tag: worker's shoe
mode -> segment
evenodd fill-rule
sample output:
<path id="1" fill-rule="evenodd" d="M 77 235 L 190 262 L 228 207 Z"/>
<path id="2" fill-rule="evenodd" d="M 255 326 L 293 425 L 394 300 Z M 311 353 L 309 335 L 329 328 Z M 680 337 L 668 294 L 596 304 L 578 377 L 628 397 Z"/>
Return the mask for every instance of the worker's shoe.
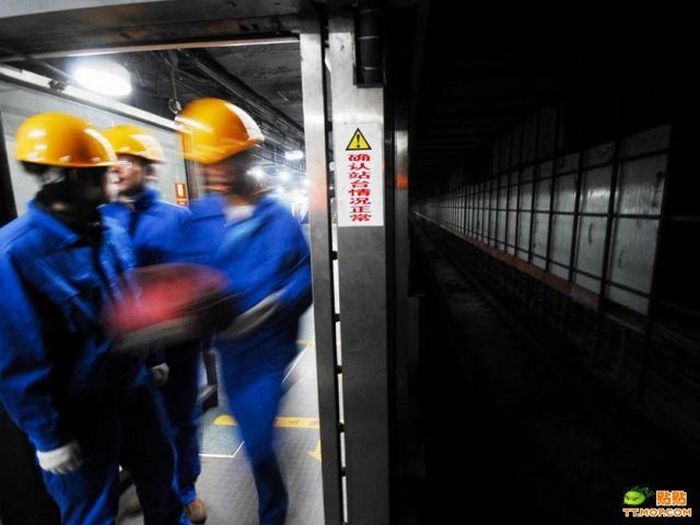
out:
<path id="1" fill-rule="evenodd" d="M 142 513 L 142 509 L 140 501 L 136 492 L 133 487 L 125 493 L 122 497 L 120 503 L 120 514 L 124 515 L 129 517 L 137 515 Z"/>
<path id="2" fill-rule="evenodd" d="M 206 508 L 204 502 L 199 498 L 197 498 L 191 502 L 184 507 L 184 512 L 186 517 L 191 523 L 196 525 L 205 523 L 207 518 L 207 513 Z"/>

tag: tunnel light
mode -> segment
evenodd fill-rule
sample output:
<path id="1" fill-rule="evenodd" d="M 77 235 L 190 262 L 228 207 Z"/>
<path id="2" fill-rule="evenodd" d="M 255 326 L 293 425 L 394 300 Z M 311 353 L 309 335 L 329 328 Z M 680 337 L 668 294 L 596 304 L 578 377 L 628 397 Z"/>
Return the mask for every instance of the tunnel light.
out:
<path id="1" fill-rule="evenodd" d="M 304 153 L 300 150 L 293 150 L 289 151 L 285 151 L 285 159 L 288 160 L 293 161 L 300 160 L 304 158 Z"/>
<path id="2" fill-rule="evenodd" d="M 247 171 L 248 174 L 252 176 L 259 181 L 261 181 L 266 178 L 265 177 L 266 175 L 262 168 L 257 167 L 251 169 Z"/>
<path id="3" fill-rule="evenodd" d="M 290 176 L 289 172 L 285 171 L 279 171 L 278 174 L 279 179 L 281 182 L 285 182 L 289 181 L 291 176 Z"/>
<path id="4" fill-rule="evenodd" d="M 92 60 L 94 61 L 83 62 L 77 65 L 73 72 L 73 77 L 82 87 L 99 94 L 116 97 L 122 97 L 131 93 L 132 89 L 130 74 L 123 66 L 107 60 Z"/>

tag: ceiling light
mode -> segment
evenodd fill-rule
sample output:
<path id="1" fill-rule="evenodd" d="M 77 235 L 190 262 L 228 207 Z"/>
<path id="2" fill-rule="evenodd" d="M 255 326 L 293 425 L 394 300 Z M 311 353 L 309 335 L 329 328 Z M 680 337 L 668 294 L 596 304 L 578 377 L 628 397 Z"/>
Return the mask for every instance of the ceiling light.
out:
<path id="1" fill-rule="evenodd" d="M 289 172 L 285 171 L 279 171 L 278 174 L 279 180 L 282 182 L 286 182 L 286 181 L 290 180 L 290 176 Z"/>
<path id="2" fill-rule="evenodd" d="M 293 150 L 291 151 L 286 151 L 285 154 L 285 159 L 288 160 L 293 161 L 300 160 L 304 158 L 304 154 L 303 151 L 299 150 Z"/>
<path id="3" fill-rule="evenodd" d="M 132 90 L 130 74 L 124 67 L 116 63 L 106 60 L 92 60 L 79 63 L 73 72 L 74 79 L 83 87 L 96 93 L 109 96 L 120 97 L 128 95 Z"/>

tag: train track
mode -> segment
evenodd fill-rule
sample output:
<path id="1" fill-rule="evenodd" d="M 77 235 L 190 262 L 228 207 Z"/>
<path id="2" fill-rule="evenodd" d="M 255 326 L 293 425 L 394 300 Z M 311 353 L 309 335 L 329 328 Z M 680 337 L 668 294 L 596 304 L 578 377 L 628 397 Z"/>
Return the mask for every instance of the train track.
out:
<path id="1" fill-rule="evenodd" d="M 623 523 L 622 498 L 625 491 L 636 485 L 647 485 L 655 490 L 672 489 L 693 491 L 700 488 L 693 459 L 685 456 L 682 450 L 639 419 L 602 384 L 583 371 L 581 365 L 566 352 L 566 343 L 562 341 L 552 346 L 551 337 L 533 333 L 496 300 L 459 255 L 444 242 L 442 230 L 425 222 L 413 221 L 413 232 L 432 280 L 432 285 L 452 333 L 452 347 L 457 354 L 469 386 L 464 392 L 472 398 L 465 406 L 472 414 L 463 414 L 479 429 L 470 446 L 481 452 L 473 456 L 476 473 L 501 492 L 516 493 L 510 504 L 500 504 L 499 509 L 505 523 L 524 520 L 523 513 L 532 514 L 539 523 Z"/>

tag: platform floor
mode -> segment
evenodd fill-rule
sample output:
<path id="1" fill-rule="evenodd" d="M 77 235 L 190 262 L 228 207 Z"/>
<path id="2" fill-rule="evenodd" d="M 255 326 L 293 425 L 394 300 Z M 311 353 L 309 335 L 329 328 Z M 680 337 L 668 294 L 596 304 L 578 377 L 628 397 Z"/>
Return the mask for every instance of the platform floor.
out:
<path id="1" fill-rule="evenodd" d="M 290 507 L 286 525 L 319 525 L 323 523 L 322 490 L 316 372 L 316 362 L 312 310 L 302 317 L 298 342 L 299 353 L 285 378 L 286 394 L 283 400 L 277 424 L 279 456 L 290 497 Z M 244 444 L 238 435 L 235 422 L 228 411 L 225 396 L 220 392 L 221 405 L 207 411 L 202 418 L 201 437 L 202 472 L 197 485 L 198 494 L 206 501 L 209 515 L 207 525 L 221 525 L 235 523 L 239 525 L 254 525 L 258 524 L 257 511 L 257 498 L 251 472 L 244 451 Z M 122 525 L 142 525 L 142 517 L 123 517 L 118 523 Z M 132 487 L 121 499 L 129 498 Z"/>

